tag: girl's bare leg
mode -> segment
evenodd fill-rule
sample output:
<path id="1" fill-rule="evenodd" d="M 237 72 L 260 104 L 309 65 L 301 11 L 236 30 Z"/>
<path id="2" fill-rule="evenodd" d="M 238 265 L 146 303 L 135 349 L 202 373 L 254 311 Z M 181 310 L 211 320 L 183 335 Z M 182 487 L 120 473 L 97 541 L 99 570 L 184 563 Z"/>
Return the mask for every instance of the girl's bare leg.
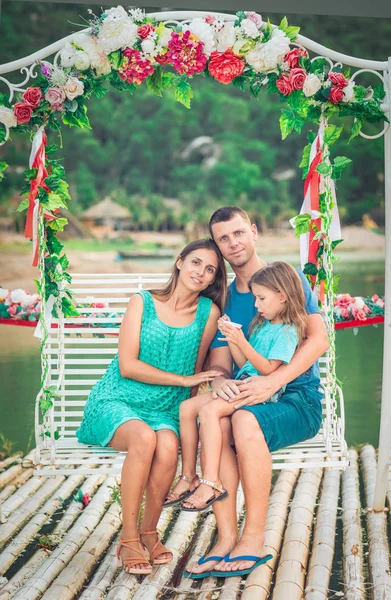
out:
<path id="1" fill-rule="evenodd" d="M 212 396 L 211 392 L 207 392 L 184 401 L 180 407 L 180 431 L 181 445 L 182 467 L 182 474 L 194 482 L 196 474 L 196 464 L 199 434 L 198 433 L 197 418 L 200 412 L 201 408 L 212 400 Z M 190 483 L 184 480 L 180 479 L 166 499 L 170 501 L 176 500 L 180 495 L 188 491 L 192 487 Z"/>
<path id="2" fill-rule="evenodd" d="M 222 430 L 220 421 L 223 417 L 230 416 L 235 410 L 234 405 L 221 399 L 214 399 L 207 403 L 204 403 L 199 412 L 201 428 L 201 439 L 202 451 L 204 459 L 203 468 L 203 478 L 213 483 L 222 488 L 219 475 L 223 438 Z M 199 505 L 199 501 L 203 504 L 213 495 L 213 491 L 209 485 L 201 483 L 194 495 L 187 500 L 183 506 L 190 508 Z"/>
<path id="3" fill-rule="evenodd" d="M 151 469 L 152 462 L 156 447 L 156 433 L 145 423 L 138 420 L 131 420 L 121 425 L 115 433 L 109 445 L 119 451 L 127 453 L 122 469 L 121 480 L 121 491 L 123 526 L 121 538 L 125 540 L 139 537 L 137 523 L 143 495 Z M 132 555 L 130 548 L 122 547 L 120 555 L 124 558 Z M 135 542 L 133 547 L 142 552 L 143 548 L 139 543 Z M 141 565 L 134 564 L 136 568 L 146 568 L 145 564 Z"/>
<path id="4" fill-rule="evenodd" d="M 152 531 L 155 530 L 162 510 L 162 504 L 167 493 L 174 478 L 177 464 L 178 454 L 178 439 L 176 435 L 172 430 L 164 429 L 156 432 L 157 441 L 156 448 L 146 488 L 146 500 L 144 513 L 140 529 L 142 540 L 150 553 L 157 539 L 156 535 L 143 536 L 142 532 Z M 164 548 L 162 545 L 162 552 L 158 558 L 170 560 L 172 556 L 171 552 L 164 553 Z"/>

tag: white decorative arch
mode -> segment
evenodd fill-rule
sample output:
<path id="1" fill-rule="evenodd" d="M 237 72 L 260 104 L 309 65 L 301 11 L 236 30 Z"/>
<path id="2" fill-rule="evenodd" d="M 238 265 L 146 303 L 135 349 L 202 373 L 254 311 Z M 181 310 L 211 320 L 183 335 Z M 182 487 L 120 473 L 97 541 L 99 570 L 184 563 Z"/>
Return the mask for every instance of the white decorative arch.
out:
<path id="1" fill-rule="evenodd" d="M 383 510 L 386 491 L 387 473 L 390 462 L 391 417 L 391 260 L 391 131 L 389 123 L 385 123 L 384 129 L 376 135 L 370 136 L 360 131 L 361 136 L 370 140 L 384 135 L 385 159 L 385 220 L 386 242 L 385 289 L 386 298 L 383 367 L 381 423 L 380 428 L 377 482 L 373 500 L 373 508 Z M 327 58 L 334 66 L 339 63 L 359 69 L 353 74 L 354 79 L 367 73 L 372 73 L 379 77 L 384 86 L 385 96 L 381 108 L 390 120 L 391 62 L 391 57 L 384 61 L 375 61 L 349 56 L 325 47 L 318 43 L 299 34 L 294 43 L 315 53 L 317 57 Z M 71 41 L 79 32 L 63 38 L 41 50 L 23 58 L 4 64 L 0 66 L 0 82 L 8 87 L 11 102 L 16 92 L 24 92 L 29 81 L 37 76 L 35 70 L 37 66 L 36 61 L 42 60 L 54 54 L 56 60 L 59 52 L 64 47 L 65 43 Z M 185 24 L 195 17 L 205 17 L 209 15 L 228 21 L 235 21 L 236 16 L 227 14 L 205 11 L 165 11 L 146 14 L 168 24 Z M 10 83 L 4 75 L 20 70 L 24 79 L 18 83 Z M 88 32 L 89 28 L 81 31 Z"/>

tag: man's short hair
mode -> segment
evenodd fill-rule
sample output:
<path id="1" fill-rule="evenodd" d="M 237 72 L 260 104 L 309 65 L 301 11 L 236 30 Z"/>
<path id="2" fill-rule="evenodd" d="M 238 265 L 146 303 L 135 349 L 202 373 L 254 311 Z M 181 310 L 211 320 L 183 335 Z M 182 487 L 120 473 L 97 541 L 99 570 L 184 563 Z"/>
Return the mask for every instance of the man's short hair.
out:
<path id="1" fill-rule="evenodd" d="M 217 223 L 229 221 L 237 215 L 239 215 L 251 226 L 251 221 L 249 216 L 246 211 L 237 206 L 231 205 L 218 208 L 212 215 L 209 221 L 209 233 L 213 239 L 212 226 Z"/>

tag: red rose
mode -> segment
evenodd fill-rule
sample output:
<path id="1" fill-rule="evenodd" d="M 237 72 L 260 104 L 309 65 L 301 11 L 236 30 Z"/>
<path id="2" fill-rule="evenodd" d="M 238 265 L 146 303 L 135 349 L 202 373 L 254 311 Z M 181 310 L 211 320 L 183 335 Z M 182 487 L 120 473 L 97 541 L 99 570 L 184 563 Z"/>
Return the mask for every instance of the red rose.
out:
<path id="1" fill-rule="evenodd" d="M 328 100 L 333 103 L 336 104 L 342 101 L 344 93 L 342 88 L 335 86 L 333 87 L 331 87 L 331 88 Z"/>
<path id="2" fill-rule="evenodd" d="M 171 57 L 169 52 L 166 52 L 166 53 L 155 57 L 156 62 L 163 66 L 167 65 L 171 63 Z"/>
<path id="3" fill-rule="evenodd" d="M 14 114 L 18 122 L 18 124 L 24 124 L 30 121 L 33 110 L 33 108 L 31 105 L 24 102 L 17 102 L 14 106 Z"/>
<path id="4" fill-rule="evenodd" d="M 140 38 L 142 39 L 146 39 L 154 30 L 154 28 L 151 23 L 146 23 L 138 28 L 137 32 Z"/>
<path id="5" fill-rule="evenodd" d="M 23 98 L 27 104 L 29 104 L 34 108 L 36 108 L 39 104 L 42 98 L 42 91 L 40 87 L 29 87 L 23 94 Z"/>
<path id="6" fill-rule="evenodd" d="M 308 55 L 307 51 L 305 49 L 299 48 L 295 48 L 289 52 L 285 55 L 284 60 L 288 64 L 291 69 L 299 67 L 299 58 L 302 57 L 307 57 Z"/>
<path id="7" fill-rule="evenodd" d="M 90 498 L 88 493 L 85 493 L 82 497 L 82 502 L 84 506 L 87 506 L 90 502 Z"/>
<path id="8" fill-rule="evenodd" d="M 339 87 L 345 87 L 348 83 L 348 79 L 341 73 L 330 71 L 328 76 L 331 82 L 335 85 Z"/>
<path id="9" fill-rule="evenodd" d="M 236 77 L 242 74 L 246 63 L 234 53 L 231 49 L 228 49 L 223 53 L 216 51 L 212 52 L 209 63 L 208 68 L 209 73 L 218 81 L 224 84 L 228 84 Z"/>
<path id="10" fill-rule="evenodd" d="M 289 94 L 293 91 L 293 88 L 290 79 L 287 75 L 283 75 L 276 81 L 276 85 L 281 94 L 285 96 Z"/>
<path id="11" fill-rule="evenodd" d="M 303 69 L 299 68 L 293 68 L 290 72 L 289 76 L 289 80 L 291 84 L 293 90 L 302 90 L 307 76 L 306 73 Z"/>

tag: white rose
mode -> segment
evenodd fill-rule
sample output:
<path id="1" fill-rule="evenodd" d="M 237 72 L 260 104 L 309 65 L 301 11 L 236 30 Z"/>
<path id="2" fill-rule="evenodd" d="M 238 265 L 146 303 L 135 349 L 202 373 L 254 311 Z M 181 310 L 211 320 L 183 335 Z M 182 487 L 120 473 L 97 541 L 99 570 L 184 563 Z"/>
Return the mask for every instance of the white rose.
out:
<path id="1" fill-rule="evenodd" d="M 360 297 L 356 297 L 355 300 L 355 301 L 352 305 L 352 307 L 356 308 L 361 310 L 362 309 L 364 308 L 365 304 L 364 300 Z"/>
<path id="2" fill-rule="evenodd" d="M 23 289 L 16 289 L 11 291 L 10 298 L 12 303 L 21 304 L 27 300 L 29 296 L 26 293 Z"/>
<path id="3" fill-rule="evenodd" d="M 60 57 L 60 61 L 63 67 L 73 67 L 75 63 L 75 57 L 76 49 L 71 43 L 67 42 L 61 51 L 59 57 Z"/>
<path id="4" fill-rule="evenodd" d="M 2 301 L 7 297 L 9 290 L 4 288 L 0 287 L 0 301 Z"/>
<path id="5" fill-rule="evenodd" d="M 0 106 L 0 123 L 4 124 L 7 128 L 14 127 L 16 127 L 18 123 L 13 111 L 13 110 L 4 106 Z"/>
<path id="6" fill-rule="evenodd" d="M 215 43 L 213 29 L 210 25 L 200 18 L 195 18 L 183 30 L 189 30 L 196 36 L 204 43 L 204 51 L 208 58 L 215 48 Z"/>
<path id="7" fill-rule="evenodd" d="M 169 40 L 170 42 L 172 32 L 170 29 L 165 27 L 163 31 L 160 34 L 159 32 L 158 46 L 162 48 L 167 47 Z"/>
<path id="8" fill-rule="evenodd" d="M 153 55 L 155 50 L 155 43 L 153 39 L 146 38 L 148 39 L 144 39 L 141 43 L 141 47 L 144 54 L 149 55 Z"/>
<path id="9" fill-rule="evenodd" d="M 272 37 L 267 42 L 257 44 L 253 51 L 246 56 L 247 63 L 251 65 L 256 72 L 267 71 L 272 71 L 282 62 L 285 55 L 290 50 L 289 39 L 280 29 L 273 29 Z"/>
<path id="10" fill-rule="evenodd" d="M 66 95 L 69 100 L 73 100 L 84 93 L 84 83 L 75 77 L 70 77 L 67 82 L 64 89 Z"/>
<path id="11" fill-rule="evenodd" d="M 77 50 L 75 54 L 75 68 L 81 71 L 88 69 L 91 65 L 91 60 L 89 56 L 85 51 L 81 50 Z"/>
<path id="12" fill-rule="evenodd" d="M 303 92 L 306 97 L 309 97 L 314 95 L 320 89 L 322 84 L 319 78 L 314 74 L 310 74 L 306 76 L 305 82 L 303 88 Z"/>
<path id="13" fill-rule="evenodd" d="M 253 39 L 259 37 L 259 31 L 255 23 L 251 20 L 247 18 L 241 22 L 241 29 L 244 35 Z"/>
<path id="14" fill-rule="evenodd" d="M 104 20 L 100 28 L 98 36 L 99 42 L 106 53 L 107 54 L 120 49 L 133 46 L 136 42 L 138 38 L 137 31 L 138 31 L 138 27 L 126 13 L 122 7 L 117 7 L 117 9 L 110 9 L 104 12 L 108 15 Z"/>
<path id="15" fill-rule="evenodd" d="M 99 54 L 94 56 L 92 60 L 91 66 L 96 70 L 97 75 L 105 75 L 110 73 L 111 71 L 111 65 L 109 60 L 105 53 L 103 51 Z"/>
<path id="16" fill-rule="evenodd" d="M 343 98 L 343 102 L 351 102 L 355 100 L 355 91 L 354 93 L 355 82 L 353 81 L 349 81 L 348 85 L 343 88 L 343 94 L 344 92 Z"/>
<path id="17" fill-rule="evenodd" d="M 217 33 L 216 38 L 216 47 L 217 51 L 222 52 L 228 49 L 232 48 L 236 40 L 236 35 L 235 30 L 234 23 L 230 22 L 224 25 L 221 30 Z"/>

